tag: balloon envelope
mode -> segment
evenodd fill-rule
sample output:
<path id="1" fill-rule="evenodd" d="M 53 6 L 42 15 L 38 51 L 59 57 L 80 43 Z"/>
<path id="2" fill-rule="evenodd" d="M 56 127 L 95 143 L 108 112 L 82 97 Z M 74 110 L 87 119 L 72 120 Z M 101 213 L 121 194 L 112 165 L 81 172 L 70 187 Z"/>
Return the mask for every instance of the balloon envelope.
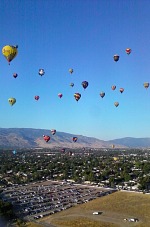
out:
<path id="1" fill-rule="evenodd" d="M 16 99 L 14 98 L 9 98 L 8 101 L 11 106 L 15 104 L 16 103 Z"/>
<path id="2" fill-rule="evenodd" d="M 76 93 L 75 92 L 74 97 L 76 100 L 77 101 L 81 98 L 81 94 L 80 93 Z"/>
<path id="3" fill-rule="evenodd" d="M 70 83 L 70 86 L 73 87 L 74 85 L 74 83 Z"/>
<path id="4" fill-rule="evenodd" d="M 14 73 L 13 76 L 15 78 L 17 78 L 18 74 L 16 73 Z"/>
<path id="5" fill-rule="evenodd" d="M 60 98 L 62 98 L 63 94 L 62 96 L 62 93 L 59 93 L 58 96 Z"/>
<path id="6" fill-rule="evenodd" d="M 101 92 L 100 95 L 102 98 L 105 96 L 105 92 Z"/>
<path id="7" fill-rule="evenodd" d="M 56 132 L 56 130 L 55 129 L 51 129 L 51 133 L 53 136 Z"/>
<path id="8" fill-rule="evenodd" d="M 114 61 L 116 61 L 116 63 L 119 59 L 119 55 L 114 55 L 113 59 L 114 57 Z"/>
<path id="9" fill-rule="evenodd" d="M 87 81 L 83 81 L 82 84 L 81 84 L 84 89 L 86 89 L 88 86 L 88 82 Z"/>
<path id="10" fill-rule="evenodd" d="M 43 135 L 44 140 L 47 142 L 50 140 L 50 136 L 46 135 Z"/>
<path id="11" fill-rule="evenodd" d="M 2 53 L 9 63 L 17 56 L 18 52 L 17 48 L 19 47 L 17 46 L 15 46 L 7 45 L 2 48 Z"/>
<path id="12" fill-rule="evenodd" d="M 111 87 L 112 90 L 115 90 L 116 88 L 115 84 L 114 86 L 113 84 Z"/>
<path id="13" fill-rule="evenodd" d="M 119 102 L 115 102 L 114 104 L 117 108 L 119 106 Z"/>
<path id="14" fill-rule="evenodd" d="M 143 84 L 146 89 L 149 87 L 149 83 L 147 82 L 146 82 Z"/>
<path id="15" fill-rule="evenodd" d="M 75 142 L 79 139 L 76 137 L 74 137 L 72 138 L 73 142 Z"/>
<path id="16" fill-rule="evenodd" d="M 45 72 L 44 69 L 39 69 L 39 75 L 42 76 L 46 73 Z"/>
<path id="17" fill-rule="evenodd" d="M 129 55 L 131 52 L 132 51 L 131 48 L 126 48 L 126 53 Z"/>
<path id="18" fill-rule="evenodd" d="M 39 100 L 40 97 L 37 95 L 33 98 L 35 98 L 35 100 Z"/>
<path id="19" fill-rule="evenodd" d="M 123 93 L 124 92 L 124 88 L 120 88 L 120 92 Z"/>
<path id="20" fill-rule="evenodd" d="M 71 68 L 70 67 L 69 71 L 72 75 L 73 72 L 73 69 Z"/>

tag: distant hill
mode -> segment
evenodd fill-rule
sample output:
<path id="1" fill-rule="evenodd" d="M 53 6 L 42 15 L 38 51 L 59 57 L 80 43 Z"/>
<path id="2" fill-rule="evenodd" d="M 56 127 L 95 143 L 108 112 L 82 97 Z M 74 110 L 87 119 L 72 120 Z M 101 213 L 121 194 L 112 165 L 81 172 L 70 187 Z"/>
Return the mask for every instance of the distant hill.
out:
<path id="1" fill-rule="evenodd" d="M 81 147 L 98 148 L 111 148 L 111 143 L 101 140 L 94 138 L 84 136 L 80 135 L 76 135 L 63 132 L 58 132 L 54 135 L 51 134 L 50 130 L 41 129 L 23 128 L 0 128 L 0 147 L 3 148 L 14 148 L 12 149 L 19 148 L 52 148 L 56 147 L 77 148 Z M 43 139 L 43 135 L 49 135 L 51 138 L 49 142 L 47 144 Z M 78 140 L 75 144 L 72 140 L 73 136 L 78 136 Z"/>
<path id="2" fill-rule="evenodd" d="M 50 130 L 43 129 L 21 128 L 0 128 L 0 147 L 3 148 L 13 148 L 11 149 L 20 148 L 52 148 L 56 147 L 77 148 L 83 147 L 94 148 L 112 148 L 112 144 L 114 144 L 116 149 L 117 148 L 149 148 L 150 146 L 150 138 L 133 138 L 129 137 L 125 138 L 111 140 L 107 141 L 101 140 L 91 137 L 87 137 L 82 135 L 78 135 L 62 132 L 58 132 L 54 135 L 51 134 Z M 49 135 L 51 138 L 49 142 L 47 144 L 43 139 L 43 135 Z M 75 144 L 72 140 L 73 136 L 78 136 L 78 140 Z"/>
<path id="3" fill-rule="evenodd" d="M 126 137 L 124 138 L 117 139 L 111 140 L 110 140 L 107 142 L 114 144 L 119 145 L 121 144 L 122 146 L 134 148 L 150 148 L 150 138 L 138 138 Z"/>

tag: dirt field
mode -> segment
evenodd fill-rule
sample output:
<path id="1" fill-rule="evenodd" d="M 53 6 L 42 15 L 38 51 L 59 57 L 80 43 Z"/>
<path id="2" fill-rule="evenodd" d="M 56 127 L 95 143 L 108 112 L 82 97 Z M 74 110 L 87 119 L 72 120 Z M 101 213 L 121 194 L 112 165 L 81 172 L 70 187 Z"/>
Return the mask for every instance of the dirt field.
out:
<path id="1" fill-rule="evenodd" d="M 86 226 L 93 227 L 128 227 L 132 226 L 141 227 L 150 227 L 150 195 L 143 194 L 130 192 L 117 192 L 97 199 L 84 204 L 78 205 L 74 207 L 64 211 L 57 213 L 45 218 L 39 220 L 39 224 L 41 222 L 46 224 L 52 224 L 58 227 L 88 227 Z M 125 218 L 138 218 L 140 221 L 135 223 L 122 220 Z M 101 211 L 104 212 L 100 215 L 93 215 L 93 211 Z"/>

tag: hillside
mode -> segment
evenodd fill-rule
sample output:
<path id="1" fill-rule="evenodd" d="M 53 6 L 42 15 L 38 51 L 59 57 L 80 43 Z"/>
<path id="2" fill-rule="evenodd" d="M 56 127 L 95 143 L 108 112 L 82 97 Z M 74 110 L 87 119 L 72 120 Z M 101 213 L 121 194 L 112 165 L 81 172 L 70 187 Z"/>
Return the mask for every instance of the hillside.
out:
<path id="1" fill-rule="evenodd" d="M 19 148 L 52 148 L 57 147 L 78 148 L 82 147 L 97 148 L 111 148 L 111 143 L 101 140 L 94 138 L 84 136 L 80 135 L 75 135 L 63 132 L 58 132 L 54 135 L 51 134 L 50 130 L 41 129 L 21 128 L 0 128 L 0 147 L 4 148 L 14 148 L 12 149 Z M 43 139 L 43 135 L 49 135 L 51 138 L 49 142 L 47 144 Z M 72 139 L 75 136 L 79 137 L 76 143 L 73 142 Z"/>
<path id="2" fill-rule="evenodd" d="M 20 148 L 52 148 L 57 147 L 78 148 L 82 147 L 95 148 L 112 148 L 112 144 L 114 144 L 116 149 L 117 148 L 149 148 L 150 146 L 150 138 L 135 138 L 129 137 L 117 139 L 106 141 L 91 137 L 89 137 L 81 135 L 76 135 L 68 133 L 62 132 L 58 132 L 54 135 L 51 134 L 50 130 L 43 129 L 21 128 L 0 128 L 0 147 L 3 148 L 13 148 L 11 149 Z M 51 138 L 49 142 L 47 144 L 43 139 L 43 135 L 49 135 Z M 79 137 L 76 143 L 73 142 L 72 139 L 75 136 Z"/>

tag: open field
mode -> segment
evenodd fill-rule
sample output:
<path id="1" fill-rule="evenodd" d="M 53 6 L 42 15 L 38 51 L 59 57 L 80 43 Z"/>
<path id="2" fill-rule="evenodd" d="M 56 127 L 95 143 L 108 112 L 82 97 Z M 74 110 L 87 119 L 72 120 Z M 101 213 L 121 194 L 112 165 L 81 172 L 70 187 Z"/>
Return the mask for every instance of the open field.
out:
<path id="1" fill-rule="evenodd" d="M 120 191 L 94 200 L 87 203 L 76 206 L 66 210 L 41 219 L 40 218 L 39 223 L 41 222 L 46 224 L 50 223 L 58 227 L 88 227 L 86 226 L 95 227 L 126 227 L 130 226 L 143 227 L 150 227 L 150 195 L 131 192 L 122 192 Z M 125 222 L 123 219 L 126 218 L 138 218 L 140 222 Z M 93 211 L 101 211 L 104 212 L 100 215 L 93 215 Z"/>

